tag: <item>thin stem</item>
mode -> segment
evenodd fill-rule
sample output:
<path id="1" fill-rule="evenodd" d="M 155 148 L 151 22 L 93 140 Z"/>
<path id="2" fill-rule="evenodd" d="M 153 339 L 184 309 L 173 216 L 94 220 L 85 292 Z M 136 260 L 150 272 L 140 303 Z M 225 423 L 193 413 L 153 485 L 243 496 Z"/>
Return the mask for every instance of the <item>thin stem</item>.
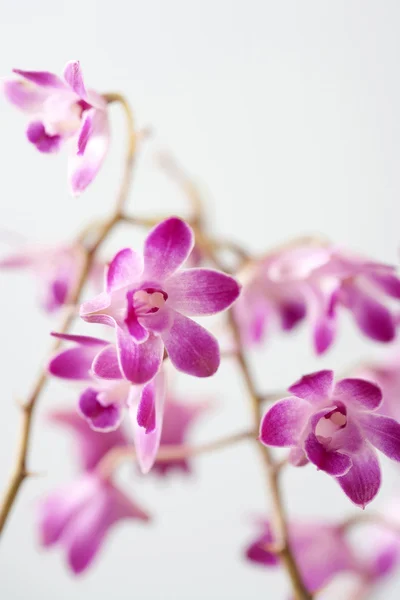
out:
<path id="1" fill-rule="evenodd" d="M 201 444 L 196 446 L 180 445 L 169 445 L 161 446 L 158 452 L 156 462 L 165 462 L 185 459 L 209 453 L 232 446 L 244 440 L 255 439 L 257 434 L 255 430 L 247 430 L 235 434 L 224 437 L 214 441 Z M 134 446 L 127 446 L 123 447 L 117 447 L 110 450 L 103 458 L 98 465 L 97 469 L 103 478 L 108 479 L 112 474 L 120 463 L 128 459 L 135 459 L 137 455 Z"/>
<path id="2" fill-rule="evenodd" d="M 304 584 L 295 558 L 290 547 L 286 514 L 279 479 L 281 464 L 275 462 L 269 448 L 260 444 L 257 440 L 257 446 L 263 459 L 266 470 L 273 511 L 273 517 L 272 521 L 276 540 L 276 546 L 280 557 L 290 578 L 295 596 L 296 600 L 312 600 L 313 596 L 308 591 Z M 230 309 L 228 316 L 231 329 L 238 349 L 237 354 L 237 360 L 239 365 L 250 396 L 254 421 L 254 426 L 258 429 L 262 415 L 261 412 L 261 398 L 257 392 L 246 356 L 242 348 L 240 332 L 233 312 Z"/>
<path id="3" fill-rule="evenodd" d="M 124 172 L 119 192 L 112 212 L 109 218 L 101 224 L 94 241 L 88 246 L 83 245 L 84 239 L 89 228 L 85 228 L 82 233 L 77 236 L 77 243 L 82 245 L 84 252 L 84 259 L 79 272 L 76 283 L 67 301 L 68 305 L 72 307 L 66 313 L 58 328 L 58 332 L 67 333 L 75 317 L 75 307 L 79 302 L 88 276 L 97 252 L 114 227 L 121 219 L 122 212 L 128 196 L 131 182 L 135 156 L 136 142 L 132 112 L 125 98 L 118 94 L 105 94 L 105 98 L 109 103 L 118 102 L 122 105 L 127 119 L 128 143 Z M 27 464 L 31 438 L 33 415 L 39 399 L 47 383 L 47 371 L 42 368 L 25 403 L 21 405 L 22 416 L 20 433 L 14 468 L 4 494 L 0 507 L 0 535 L 3 530 L 16 498 L 23 482 L 29 475 Z M 51 348 L 50 356 L 60 347 L 62 340 L 56 339 Z"/>

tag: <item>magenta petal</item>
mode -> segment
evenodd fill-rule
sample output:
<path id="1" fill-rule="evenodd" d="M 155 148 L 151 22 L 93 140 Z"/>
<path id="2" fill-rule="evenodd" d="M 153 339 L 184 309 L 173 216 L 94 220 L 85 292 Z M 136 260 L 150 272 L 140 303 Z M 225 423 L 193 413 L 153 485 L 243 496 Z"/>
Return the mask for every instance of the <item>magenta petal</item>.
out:
<path id="1" fill-rule="evenodd" d="M 143 326 L 147 329 L 155 333 L 161 333 L 166 330 L 170 328 L 173 322 L 174 318 L 174 311 L 170 309 L 166 306 L 165 306 L 159 310 L 155 313 L 149 313 L 146 315 L 140 317 L 140 321 Z"/>
<path id="2" fill-rule="evenodd" d="M 126 287 L 136 281 L 140 276 L 143 270 L 143 257 L 129 248 L 125 248 L 117 253 L 109 265 L 107 273 L 107 291 L 110 292 Z"/>
<path id="3" fill-rule="evenodd" d="M 141 344 L 136 344 L 128 332 L 117 326 L 117 348 L 120 367 L 124 377 L 133 383 L 140 384 L 146 383 L 152 379 L 158 371 L 161 365 L 163 356 L 163 343 L 159 337 L 151 335 L 146 341 Z"/>
<path id="4" fill-rule="evenodd" d="M 381 472 L 377 456 L 375 451 L 367 442 L 361 451 L 352 455 L 352 467 L 349 472 L 342 476 L 336 479 L 346 494 L 355 504 L 364 508 L 375 497 L 379 490 L 381 482 Z"/>
<path id="5" fill-rule="evenodd" d="M 108 149 L 110 136 L 108 116 L 106 110 L 96 109 L 90 109 L 82 126 L 84 130 L 83 136 L 85 141 L 84 145 L 77 147 L 76 152 L 70 156 L 68 169 L 69 171 L 69 177 L 72 194 L 75 196 L 83 192 L 96 176 L 101 167 Z"/>
<path id="6" fill-rule="evenodd" d="M 366 380 L 355 378 L 347 378 L 338 382 L 335 386 L 333 394 L 334 401 L 340 400 L 347 404 L 363 410 L 374 410 L 379 407 L 382 401 L 382 392 L 378 385 Z"/>
<path id="7" fill-rule="evenodd" d="M 145 242 L 144 251 L 145 275 L 150 279 L 154 278 L 157 281 L 163 281 L 175 272 L 185 261 L 188 257 L 194 245 L 194 238 L 192 230 L 183 220 L 173 217 L 162 222 L 153 229 L 148 235 Z"/>
<path id="8" fill-rule="evenodd" d="M 117 351 L 115 345 L 109 345 L 99 352 L 94 359 L 91 367 L 94 375 L 100 378 L 112 380 L 117 379 L 121 379 L 122 375 L 119 364 Z"/>
<path id="9" fill-rule="evenodd" d="M 307 308 L 305 302 L 301 299 L 295 299 L 283 298 L 279 303 L 279 313 L 281 324 L 282 329 L 285 331 L 290 331 L 306 316 Z"/>
<path id="10" fill-rule="evenodd" d="M 376 273 L 371 278 L 386 294 L 396 299 L 400 299 L 400 280 L 394 273 L 380 274 Z"/>
<path id="11" fill-rule="evenodd" d="M 295 446 L 298 442 L 303 429 L 307 422 L 310 411 L 310 405 L 303 400 L 292 397 L 280 400 L 268 410 L 261 421 L 260 432 L 260 441 L 266 445 L 285 447 Z"/>
<path id="12" fill-rule="evenodd" d="M 78 346 L 61 351 L 51 359 L 48 365 L 48 371 L 54 376 L 65 379 L 80 380 L 85 380 L 90 379 L 90 373 L 93 361 L 96 355 L 99 351 L 99 346 L 94 345 L 92 346 Z"/>
<path id="13" fill-rule="evenodd" d="M 110 343 L 102 339 L 89 336 L 85 336 L 72 334 L 67 334 L 55 332 L 51 332 L 51 336 L 65 341 L 74 342 L 83 346 L 97 346 L 98 350 L 102 346 L 106 346 Z"/>
<path id="14" fill-rule="evenodd" d="M 393 419 L 382 415 L 365 413 L 365 414 L 359 416 L 364 433 L 369 442 L 387 456 L 393 460 L 400 461 L 400 424 Z"/>
<path id="15" fill-rule="evenodd" d="M 52 153 L 58 151 L 62 142 L 61 136 L 57 135 L 50 135 L 47 133 L 43 124 L 41 121 L 34 121 L 29 124 L 26 133 L 28 139 L 40 152 L 45 153 Z"/>
<path id="16" fill-rule="evenodd" d="M 14 73 L 35 84 L 41 87 L 61 88 L 65 89 L 65 85 L 63 81 L 56 75 L 49 72 L 41 71 L 29 71 L 16 69 L 12 69 Z"/>
<path id="17" fill-rule="evenodd" d="M 165 288 L 169 298 L 169 303 L 176 310 L 187 316 L 192 316 L 211 315 L 219 312 L 229 307 L 237 298 L 240 292 L 240 287 L 235 279 L 221 272 L 215 270 L 198 268 L 199 269 L 189 269 L 180 271 L 167 280 Z"/>
<path id="18" fill-rule="evenodd" d="M 364 334 L 373 339 L 382 342 L 389 342 L 393 340 L 396 332 L 394 319 L 390 311 L 384 305 L 373 298 L 356 287 L 352 287 L 348 292 L 349 306 L 358 325 Z"/>
<path id="19" fill-rule="evenodd" d="M 322 470 L 333 476 L 338 476 L 343 475 L 348 472 L 352 465 L 352 461 L 350 457 L 337 451 L 329 451 L 321 444 L 313 433 L 310 433 L 305 442 L 304 447 L 307 457 L 310 461 L 316 465 L 318 469 Z"/>
<path id="20" fill-rule="evenodd" d="M 291 386 L 289 390 L 293 395 L 306 400 L 311 403 L 315 402 L 317 403 L 330 397 L 333 387 L 333 381 L 334 375 L 332 370 L 323 370 L 303 376 L 300 380 Z"/>
<path id="21" fill-rule="evenodd" d="M 86 99 L 86 91 L 84 83 L 81 69 L 79 61 L 69 61 L 66 65 L 64 71 L 64 77 L 67 83 L 78 96 L 82 99 Z"/>
<path id="22" fill-rule="evenodd" d="M 103 406 L 97 399 L 98 391 L 92 388 L 87 388 L 81 395 L 79 401 L 79 411 L 89 424 L 94 430 L 107 432 L 118 428 L 122 419 L 122 412 L 121 407 L 117 404 L 111 404 L 107 406 Z"/>
<path id="23" fill-rule="evenodd" d="M 220 354 L 217 340 L 204 328 L 192 320 L 175 311 L 173 324 L 170 329 L 162 334 L 162 338 L 171 361 L 175 368 L 178 370 L 197 377 L 208 377 L 214 374 L 218 369 L 220 362 Z"/>
<path id="24" fill-rule="evenodd" d="M 131 395 L 129 412 L 131 417 L 135 447 L 137 454 L 138 463 L 142 473 L 148 473 L 155 462 L 161 439 L 165 399 L 165 385 L 164 376 L 161 371 L 155 378 L 144 387 L 140 397 L 138 397 L 137 390 L 133 389 Z M 140 404 L 144 394 L 147 398 L 147 403 L 154 405 L 154 412 L 155 420 L 153 429 L 149 432 L 139 424 L 139 417 L 137 410 Z"/>

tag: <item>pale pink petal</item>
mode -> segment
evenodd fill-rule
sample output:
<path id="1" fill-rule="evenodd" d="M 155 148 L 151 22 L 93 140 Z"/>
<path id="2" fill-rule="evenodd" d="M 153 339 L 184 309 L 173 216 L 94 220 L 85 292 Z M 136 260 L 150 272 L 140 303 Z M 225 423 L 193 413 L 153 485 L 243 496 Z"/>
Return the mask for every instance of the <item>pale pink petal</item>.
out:
<path id="1" fill-rule="evenodd" d="M 41 87 L 45 87 L 65 89 L 66 87 L 64 81 L 56 75 L 52 73 L 44 71 L 30 71 L 17 69 L 13 69 L 14 73 L 35 84 Z"/>
<path id="2" fill-rule="evenodd" d="M 215 270 L 199 268 L 197 269 L 189 269 L 180 271 L 168 279 L 165 285 L 165 290 L 168 294 L 168 302 L 176 310 L 187 316 L 191 316 L 212 315 L 228 308 L 237 298 L 240 292 L 240 287 L 234 278 Z"/>
<path id="3" fill-rule="evenodd" d="M 64 71 L 64 77 L 66 81 L 73 91 L 82 99 L 86 99 L 86 91 L 84 83 L 81 69 L 79 61 L 69 61 L 66 65 Z"/>
<path id="4" fill-rule="evenodd" d="M 214 374 L 218 369 L 220 362 L 220 354 L 217 340 L 204 328 L 192 320 L 175 311 L 173 325 L 168 331 L 161 334 L 164 343 L 170 359 L 175 368 L 178 370 L 197 377 L 208 377 Z"/>
<path id="5" fill-rule="evenodd" d="M 295 446 L 298 442 L 309 417 L 311 408 L 309 404 L 303 400 L 293 397 L 280 400 L 266 412 L 261 422 L 260 431 L 260 441 L 266 445 L 282 447 L 286 447 Z"/>
<path id="6" fill-rule="evenodd" d="M 38 113 L 42 108 L 43 104 L 47 97 L 47 93 L 43 91 L 44 90 L 23 80 L 13 79 L 9 79 L 4 81 L 3 82 L 3 90 L 6 97 L 12 104 L 23 111 L 31 114 Z"/>
<path id="7" fill-rule="evenodd" d="M 125 248 L 117 253 L 109 265 L 107 273 L 107 291 L 110 292 L 116 291 L 129 285 L 136 281 L 142 273 L 143 269 L 143 257 L 129 248 Z"/>
<path id="8" fill-rule="evenodd" d="M 359 415 L 360 422 L 366 437 L 370 443 L 390 458 L 397 461 L 400 461 L 400 424 L 393 419 L 382 415 L 366 413 Z"/>
<path id="9" fill-rule="evenodd" d="M 162 282 L 174 273 L 185 261 L 188 257 L 194 245 L 194 238 L 192 229 L 183 220 L 173 217 L 162 222 L 153 229 L 148 235 L 145 242 L 144 250 L 145 276 L 158 282 Z"/>
<path id="10" fill-rule="evenodd" d="M 290 387 L 289 390 L 292 394 L 300 398 L 302 398 L 312 403 L 318 403 L 329 398 L 331 395 L 333 388 L 333 383 L 334 375 L 332 370 L 323 370 L 311 374 L 305 375 L 297 382 Z"/>
<path id="11" fill-rule="evenodd" d="M 110 307 L 111 303 L 111 296 L 106 292 L 101 293 L 92 299 L 81 304 L 80 309 L 80 315 L 82 319 L 88 322 L 94 322 L 115 326 L 115 320 L 108 315 L 103 314 L 106 309 Z"/>
<path id="12" fill-rule="evenodd" d="M 133 389 L 130 401 L 130 408 L 129 412 L 131 419 L 133 433 L 138 463 L 140 468 L 143 473 L 148 473 L 153 465 L 155 461 L 161 438 L 165 399 L 165 383 L 162 371 L 156 378 L 145 386 L 144 393 L 154 399 L 153 402 L 155 409 L 155 421 L 153 430 L 147 433 L 145 428 L 139 424 L 137 412 L 140 400 L 137 391 Z"/>
<path id="13" fill-rule="evenodd" d="M 110 136 L 108 115 L 105 110 L 94 109 L 90 109 L 87 114 L 86 119 L 90 119 L 90 123 L 85 123 L 85 129 L 87 138 L 83 154 L 79 154 L 79 148 L 70 156 L 69 163 L 69 177 L 71 189 L 74 196 L 78 195 L 85 190 L 87 186 L 91 183 L 97 174 L 101 167 L 108 149 Z M 87 131 L 88 127 L 91 130 Z"/>

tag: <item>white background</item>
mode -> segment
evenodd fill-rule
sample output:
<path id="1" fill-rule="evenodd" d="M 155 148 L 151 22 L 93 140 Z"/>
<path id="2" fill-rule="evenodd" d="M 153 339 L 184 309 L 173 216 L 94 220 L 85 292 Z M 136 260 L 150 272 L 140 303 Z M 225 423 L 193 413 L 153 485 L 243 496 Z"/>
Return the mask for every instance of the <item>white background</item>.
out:
<path id="1" fill-rule="evenodd" d="M 130 202 L 131 211 L 165 214 L 185 209 L 183 197 L 154 166 L 154 150 L 169 149 L 203 183 L 213 229 L 259 251 L 301 233 L 320 233 L 380 260 L 397 263 L 399 242 L 400 142 L 400 4 L 396 1 L 358 1 L 174 0 L 86 1 L 25 0 L 0 4 L 0 75 L 7 76 L 13 67 L 61 72 L 67 59 L 80 59 L 88 86 L 103 91 L 122 91 L 132 103 L 139 125 L 153 127 L 154 139 L 142 157 Z M 42 552 L 37 545 L 34 517 L 36 499 L 73 473 L 70 440 L 60 431 L 51 431 L 43 418 L 51 407 L 75 405 L 74 390 L 52 382 L 36 416 L 30 467 L 48 476 L 26 482 L 10 518 L 0 551 L 0 597 L 4 600 L 46 599 L 197 600 L 288 598 L 285 576 L 253 567 L 242 560 L 243 550 L 253 535 L 252 516 L 266 514 L 267 493 L 256 451 L 247 444 L 197 460 L 195 477 L 160 482 L 151 477 L 144 480 L 126 472 L 126 483 L 155 516 L 152 526 L 127 525 L 114 530 L 93 569 L 76 580 L 67 572 L 60 552 Z M 123 119 L 117 107 L 112 109 L 113 139 L 109 157 L 98 179 L 80 199 L 70 199 L 66 178 L 66 155 L 42 156 L 24 140 L 25 117 L 2 99 L 0 113 L 0 226 L 39 241 L 66 240 L 93 215 L 105 214 L 117 190 L 123 149 Z M 17 398 L 24 398 L 49 344 L 47 332 L 57 324 L 37 310 L 35 285 L 28 277 L 0 275 L 1 343 L 1 387 L 0 486 L 7 480 L 15 452 L 18 426 Z M 361 338 L 344 316 L 337 346 L 319 362 L 312 354 L 307 326 L 293 337 L 275 336 L 256 360 L 261 385 L 270 390 L 287 386 L 302 374 L 320 367 L 342 368 L 381 349 Z M 234 366 L 226 364 L 211 382 L 184 380 L 183 386 L 199 397 L 213 397 L 215 406 L 197 429 L 195 439 L 202 442 L 245 427 L 250 423 L 248 402 Z M 284 476 L 291 515 L 345 516 L 353 509 L 335 482 L 309 467 Z M 394 493 L 398 470 L 386 468 L 382 497 Z M 137 244 L 138 237 L 122 231 L 121 243 Z M 393 584 L 380 598 L 398 598 Z"/>

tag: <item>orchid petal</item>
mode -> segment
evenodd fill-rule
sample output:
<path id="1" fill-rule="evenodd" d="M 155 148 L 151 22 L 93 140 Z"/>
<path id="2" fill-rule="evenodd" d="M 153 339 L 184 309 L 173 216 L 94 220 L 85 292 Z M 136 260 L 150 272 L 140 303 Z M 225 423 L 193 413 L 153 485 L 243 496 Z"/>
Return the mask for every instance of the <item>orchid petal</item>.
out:
<path id="1" fill-rule="evenodd" d="M 292 394 L 311 403 L 318 403 L 325 399 L 329 398 L 332 392 L 333 386 L 333 381 L 334 375 L 332 370 L 323 370 L 317 372 L 305 375 L 297 382 L 290 387 L 289 390 Z"/>
<path id="2" fill-rule="evenodd" d="M 381 415 L 363 413 L 360 417 L 362 427 L 365 434 L 370 443 L 386 455 L 393 460 L 400 461 L 400 424 L 392 418 Z"/>
<path id="3" fill-rule="evenodd" d="M 208 377 L 214 374 L 218 369 L 220 362 L 220 354 L 217 340 L 205 329 L 197 323 L 175 311 L 173 325 L 168 331 L 161 334 L 170 359 L 175 368 L 178 370 L 197 377 Z"/>
<path id="4" fill-rule="evenodd" d="M 82 99 L 86 99 L 86 91 L 84 83 L 81 69 L 80 62 L 75 60 L 76 61 L 69 61 L 66 65 L 64 71 L 64 77 L 66 81 L 73 91 Z"/>
<path id="5" fill-rule="evenodd" d="M 314 433 L 310 433 L 305 442 L 304 447 L 307 458 L 316 465 L 318 469 L 322 470 L 333 476 L 338 476 L 343 475 L 348 472 L 352 465 L 352 459 L 347 455 L 337 451 L 327 450 L 318 440 Z"/>
<path id="6" fill-rule="evenodd" d="M 336 479 L 346 494 L 355 504 L 364 508 L 368 503 L 372 501 L 378 492 L 381 484 L 381 472 L 376 452 L 367 442 L 361 451 L 352 455 L 352 468 L 344 475 Z"/>
<path id="7" fill-rule="evenodd" d="M 156 281 L 163 281 L 172 275 L 187 259 L 194 245 L 194 238 L 192 229 L 183 220 L 173 217 L 162 222 L 150 231 L 145 241 L 144 252 L 145 276 Z"/>
<path id="8" fill-rule="evenodd" d="M 168 294 L 168 302 L 176 310 L 187 316 L 191 316 L 212 315 L 228 308 L 237 298 L 240 292 L 240 287 L 234 278 L 216 270 L 208 269 L 198 268 L 196 269 L 189 269 L 180 271 L 168 279 L 166 284 L 165 289 Z"/>
<path id="9" fill-rule="evenodd" d="M 305 426 L 310 412 L 310 405 L 303 400 L 293 397 L 280 400 L 268 410 L 261 421 L 260 432 L 260 441 L 266 445 L 282 447 L 288 447 L 296 445 Z"/>
<path id="10" fill-rule="evenodd" d="M 163 356 L 163 344 L 159 337 L 152 335 L 142 344 L 136 344 L 128 332 L 117 326 L 117 345 L 119 364 L 124 377 L 133 383 L 140 384 L 146 383 L 152 379 L 158 371 L 161 365 Z"/>
<path id="11" fill-rule="evenodd" d="M 125 248 L 118 252 L 110 263 L 107 273 L 107 292 L 113 292 L 128 286 L 137 280 L 143 272 L 143 257 L 129 248 Z"/>
<path id="12" fill-rule="evenodd" d="M 356 408 L 363 410 L 374 410 L 378 408 L 382 402 L 382 392 L 378 385 L 367 380 L 355 378 L 347 378 L 338 382 L 335 386 L 333 394 L 334 399 L 341 401 Z"/>
<path id="13" fill-rule="evenodd" d="M 84 152 L 80 154 L 79 151 L 83 146 L 70 156 L 69 163 L 69 177 L 72 194 L 76 196 L 83 192 L 86 188 L 93 180 L 101 167 L 108 149 L 110 136 L 108 115 L 106 111 L 94 108 L 87 111 L 83 125 L 85 136 Z"/>

